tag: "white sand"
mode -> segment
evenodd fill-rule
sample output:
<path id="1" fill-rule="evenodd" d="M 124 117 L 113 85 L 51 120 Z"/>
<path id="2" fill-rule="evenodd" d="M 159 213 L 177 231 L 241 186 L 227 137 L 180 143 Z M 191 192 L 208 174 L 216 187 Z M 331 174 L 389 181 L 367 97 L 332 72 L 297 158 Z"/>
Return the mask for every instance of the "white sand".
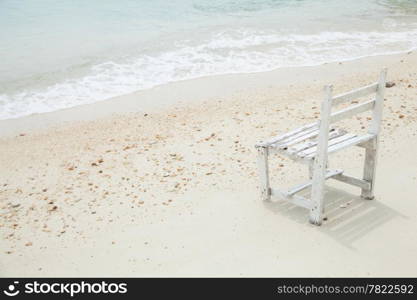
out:
<path id="1" fill-rule="evenodd" d="M 181 82 L 91 105 L 13 120 L 1 121 L 0 194 L 0 276 L 417 276 L 417 154 L 417 55 L 412 53 L 304 68 L 284 69 L 266 73 L 220 76 Z M 259 198 L 255 142 L 311 121 L 318 115 L 322 86 L 331 82 L 338 93 L 375 81 L 383 64 L 389 68 L 389 80 L 395 81 L 396 87 L 387 89 L 380 157 L 377 172 L 376 201 L 360 200 L 358 189 L 329 180 L 326 198 L 328 220 L 320 227 L 309 225 L 307 211 L 282 202 L 262 203 Z M 289 186 L 302 180 L 306 174 L 305 167 L 276 156 L 272 171 L 274 183 Z M 331 158 L 330 165 L 344 168 L 348 174 L 360 175 L 363 149 L 348 149 Z M 367 120 L 363 117 L 347 127 L 364 126 Z"/>

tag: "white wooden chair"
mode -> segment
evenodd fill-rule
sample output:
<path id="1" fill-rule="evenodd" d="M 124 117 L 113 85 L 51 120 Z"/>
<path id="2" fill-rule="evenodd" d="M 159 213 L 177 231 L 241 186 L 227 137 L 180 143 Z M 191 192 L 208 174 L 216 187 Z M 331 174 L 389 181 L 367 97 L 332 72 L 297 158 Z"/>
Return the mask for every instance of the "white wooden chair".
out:
<path id="1" fill-rule="evenodd" d="M 287 133 L 273 138 L 268 141 L 257 144 L 259 169 L 261 182 L 261 194 L 263 200 L 268 200 L 272 197 L 278 197 L 310 210 L 310 215 L 309 219 L 312 224 L 321 225 L 324 211 L 324 204 L 323 200 L 325 179 L 332 178 L 356 186 L 360 187 L 362 191 L 361 196 L 366 199 L 374 199 L 374 194 L 376 163 L 386 80 L 386 67 L 381 72 L 379 81 L 370 85 L 333 97 L 331 85 L 324 87 L 324 99 L 322 103 L 320 120 Z M 268 156 L 273 153 L 279 153 L 287 156 L 293 160 L 308 164 L 311 179 L 305 183 L 284 191 L 271 188 L 269 176 Z M 328 170 L 328 155 L 351 146 L 358 146 L 366 148 L 363 179 L 359 179 L 343 174 L 343 170 Z M 369 110 L 372 110 L 372 121 L 367 133 L 363 135 L 357 135 L 349 133 L 343 129 L 331 127 L 331 124 Z M 374 99 L 358 104 L 351 105 L 344 109 L 335 112 L 331 111 L 334 106 L 350 102 L 354 99 L 372 94 L 376 94 Z M 297 193 L 311 187 L 310 199 L 297 195 Z"/>

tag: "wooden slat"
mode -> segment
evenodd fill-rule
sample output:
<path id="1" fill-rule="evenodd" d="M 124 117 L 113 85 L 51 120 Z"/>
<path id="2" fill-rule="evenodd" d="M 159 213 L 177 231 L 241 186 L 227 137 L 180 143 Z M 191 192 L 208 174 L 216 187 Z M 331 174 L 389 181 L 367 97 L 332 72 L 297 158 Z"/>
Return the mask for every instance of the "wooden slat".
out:
<path id="1" fill-rule="evenodd" d="M 303 207 L 309 209 L 311 208 L 311 201 L 304 197 L 296 195 L 289 197 L 283 192 L 277 189 L 271 189 L 271 196 L 274 197 L 281 198 L 279 199 L 285 200 L 295 205 Z"/>
<path id="2" fill-rule="evenodd" d="M 291 196 L 305 189 L 306 189 L 312 185 L 312 180 L 310 180 L 293 188 L 287 191 L 286 194 L 287 196 Z M 332 171 L 328 171 L 325 176 L 325 179 L 331 178 L 332 177 L 343 173 L 343 170 L 330 170 Z"/>
<path id="3" fill-rule="evenodd" d="M 259 143 L 255 146 L 258 147 L 264 147 L 283 141 L 283 140 L 295 135 L 298 134 L 305 132 L 309 130 L 313 130 L 318 127 L 318 122 L 314 122 L 306 125 L 294 130 L 282 135 L 274 137 L 264 142 Z"/>
<path id="4" fill-rule="evenodd" d="M 329 140 L 328 147 L 332 146 L 333 145 L 344 141 L 352 138 L 356 136 L 357 135 L 351 134 L 346 134 L 344 135 L 330 139 Z M 314 157 L 316 150 L 317 152 L 317 148 L 316 146 L 305 150 L 298 153 L 298 156 L 303 157 L 310 156 L 308 155 L 313 155 Z"/>
<path id="5" fill-rule="evenodd" d="M 287 148 L 292 145 L 297 144 L 305 140 L 313 138 L 317 136 L 319 132 L 318 130 L 314 130 L 314 131 L 307 133 L 309 134 L 304 134 L 300 136 L 292 138 L 291 138 L 285 141 L 285 143 L 281 143 L 277 145 L 278 148 L 283 149 Z"/>
<path id="6" fill-rule="evenodd" d="M 370 100 L 363 103 L 358 104 L 336 112 L 331 115 L 330 118 L 330 122 L 333 123 L 339 121 L 343 119 L 348 118 L 360 113 L 370 110 L 372 110 L 375 104 L 375 100 Z"/>
<path id="7" fill-rule="evenodd" d="M 364 190 L 370 190 L 371 184 L 368 182 L 364 180 L 359 179 L 343 174 L 338 174 L 334 176 L 331 178 L 345 183 L 359 187 Z"/>
<path id="8" fill-rule="evenodd" d="M 332 105 L 334 106 L 351 101 L 357 98 L 363 97 L 373 93 L 376 93 L 378 85 L 378 83 L 374 83 L 369 85 L 368 85 L 351 91 L 346 93 L 335 96 L 332 101 Z"/>
<path id="9" fill-rule="evenodd" d="M 269 147 L 270 153 L 270 154 L 277 153 L 279 153 L 286 156 L 295 161 L 301 163 L 307 164 L 308 162 L 308 160 L 306 160 L 300 157 L 296 154 L 291 154 L 286 151 L 288 150 L 278 149 L 280 148 L 275 148 L 271 147 L 270 149 Z"/>
<path id="10" fill-rule="evenodd" d="M 291 155 L 296 154 L 296 153 L 307 149 L 317 145 L 318 141 L 316 140 L 312 140 L 301 144 L 296 145 L 288 149 L 287 152 Z M 346 134 L 346 131 L 342 129 L 337 129 L 329 133 L 329 139 L 334 139 L 332 138 L 338 137 L 342 135 Z"/>
<path id="11" fill-rule="evenodd" d="M 294 140 L 295 141 L 299 140 L 301 141 L 305 139 L 304 137 L 312 134 L 314 135 L 318 133 L 318 129 L 316 128 L 311 128 L 304 131 L 289 137 L 282 140 L 278 142 L 273 144 L 272 146 L 281 148 L 285 148 L 285 146 L 281 146 L 287 144 L 292 145 Z"/>
<path id="12" fill-rule="evenodd" d="M 292 147 L 288 150 L 286 151 L 291 155 L 293 155 L 301 151 L 308 149 L 317 145 L 318 141 L 317 140 L 313 140 L 297 145 L 296 145 Z"/>
<path id="13" fill-rule="evenodd" d="M 347 137 L 346 139 L 337 143 L 333 143 L 332 145 L 329 145 L 328 152 L 328 154 L 336 152 L 341 150 L 350 146 L 353 146 L 367 141 L 375 137 L 373 136 L 375 135 L 367 134 L 358 137 L 354 135 L 348 134 L 350 135 L 346 135 L 343 137 Z M 305 156 L 304 158 L 306 159 L 310 159 L 314 158 L 315 154 L 316 153 L 312 153 L 310 154 Z"/>
<path id="14" fill-rule="evenodd" d="M 365 135 L 357 137 L 354 137 L 350 139 L 331 146 L 328 149 L 328 153 L 333 153 L 343 149 L 347 147 L 355 145 L 369 140 L 375 137 L 374 135 L 370 134 L 365 134 Z"/>

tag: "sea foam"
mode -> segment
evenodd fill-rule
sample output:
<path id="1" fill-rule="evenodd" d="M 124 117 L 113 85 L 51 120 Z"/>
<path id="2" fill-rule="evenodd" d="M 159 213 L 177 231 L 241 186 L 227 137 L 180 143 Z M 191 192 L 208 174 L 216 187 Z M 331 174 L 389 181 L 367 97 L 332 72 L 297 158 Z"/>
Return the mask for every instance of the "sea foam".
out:
<path id="1" fill-rule="evenodd" d="M 366 56 L 389 54 L 408 51 L 417 47 L 417 30 L 384 32 L 322 32 L 318 34 L 291 34 L 274 31 L 242 30 L 227 30 L 211 34 L 208 38 L 196 41 L 190 40 L 176 41 L 169 50 L 144 53 L 130 56 L 121 61 L 109 61 L 91 66 L 85 76 L 69 79 L 41 88 L 0 94 L 0 119 L 15 118 L 35 113 L 41 113 L 91 103 L 172 82 L 213 75 L 243 73 L 262 72 L 284 67 L 311 66 L 335 61 L 350 60 Z"/>

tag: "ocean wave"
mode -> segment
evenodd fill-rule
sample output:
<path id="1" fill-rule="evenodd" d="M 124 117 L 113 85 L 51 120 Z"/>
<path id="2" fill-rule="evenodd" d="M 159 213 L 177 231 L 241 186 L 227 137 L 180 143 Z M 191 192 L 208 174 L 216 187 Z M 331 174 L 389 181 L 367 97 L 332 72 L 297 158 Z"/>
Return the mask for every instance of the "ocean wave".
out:
<path id="1" fill-rule="evenodd" d="M 247 30 L 223 31 L 212 35 L 206 40 L 197 42 L 189 41 L 177 42 L 170 51 L 144 54 L 122 61 L 110 61 L 93 66 L 88 75 L 77 79 L 69 79 L 39 90 L 31 90 L 0 95 L 0 119 L 15 118 L 35 113 L 42 113 L 94 102 L 176 81 L 191 79 L 206 76 L 224 74 L 262 72 L 284 67 L 306 66 L 317 65 L 329 62 L 355 59 L 360 57 L 396 53 L 410 50 L 417 47 L 417 31 L 393 32 L 322 32 L 318 34 L 286 34 L 279 32 L 274 32 Z"/>

